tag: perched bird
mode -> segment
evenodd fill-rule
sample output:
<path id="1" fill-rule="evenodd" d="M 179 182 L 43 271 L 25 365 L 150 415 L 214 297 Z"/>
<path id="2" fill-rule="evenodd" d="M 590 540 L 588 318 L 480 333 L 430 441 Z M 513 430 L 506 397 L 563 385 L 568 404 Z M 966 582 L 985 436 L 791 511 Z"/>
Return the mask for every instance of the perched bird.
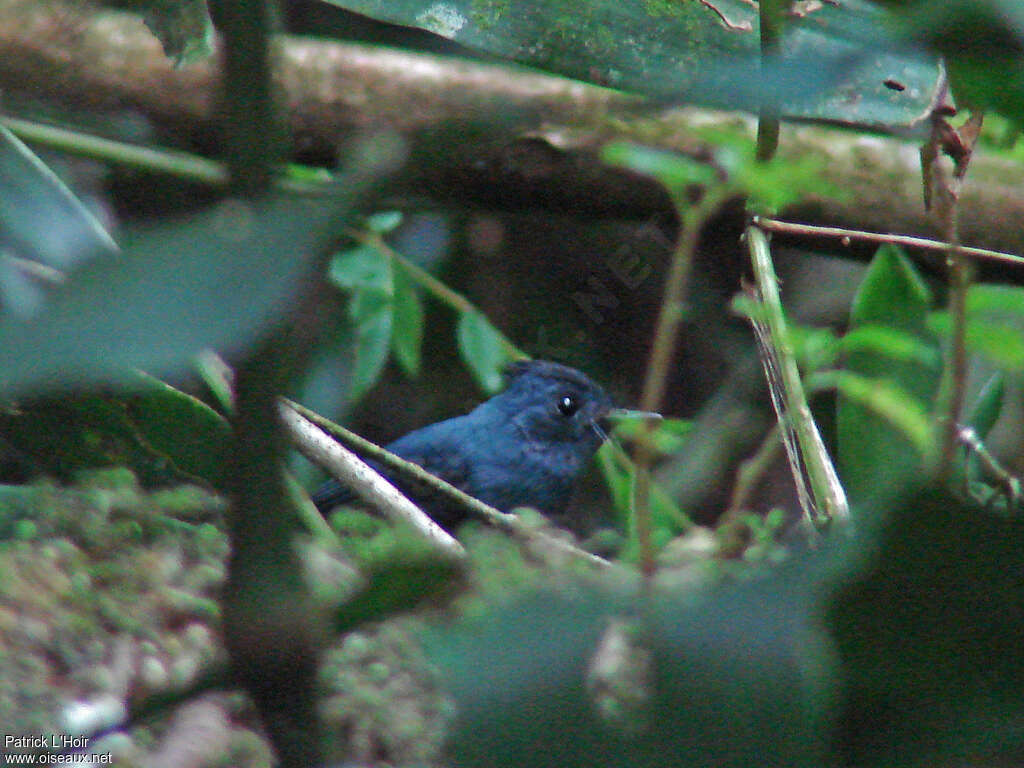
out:
<path id="1" fill-rule="evenodd" d="M 503 512 L 529 506 L 554 519 L 566 511 L 575 479 L 607 436 L 603 425 L 616 411 L 608 394 L 579 370 L 545 360 L 514 363 L 506 370 L 507 388 L 468 413 L 418 429 L 387 445 L 387 449 Z M 466 512 L 423 488 L 417 488 L 384 469 L 382 473 L 444 528 L 452 530 L 466 519 Z M 321 513 L 353 499 L 351 492 L 335 479 L 319 488 L 312 498 Z"/>

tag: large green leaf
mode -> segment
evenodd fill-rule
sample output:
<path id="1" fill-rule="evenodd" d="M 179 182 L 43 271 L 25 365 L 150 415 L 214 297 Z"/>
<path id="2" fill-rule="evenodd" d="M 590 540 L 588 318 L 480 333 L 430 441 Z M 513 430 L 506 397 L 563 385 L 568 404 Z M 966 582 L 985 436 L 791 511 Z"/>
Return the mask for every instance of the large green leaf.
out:
<path id="1" fill-rule="evenodd" d="M 128 467 L 145 485 L 196 481 L 222 491 L 229 440 L 229 428 L 224 418 L 200 401 L 144 374 L 137 374 L 124 382 L 128 390 L 117 394 L 100 392 L 76 393 L 24 402 L 0 409 L 0 431 L 3 435 L 7 461 L 16 461 L 23 473 L 52 475 L 64 480 L 73 480 L 80 471 L 92 468 L 118 466 Z"/>
<path id="2" fill-rule="evenodd" d="M 895 417 L 915 415 L 916 424 L 923 414 L 931 413 L 940 378 L 940 358 L 936 340 L 927 327 L 927 315 L 931 299 L 928 290 L 908 260 L 895 247 L 883 246 L 876 254 L 855 297 L 850 322 L 851 342 L 845 343 L 844 369 L 853 375 L 837 392 L 837 446 L 839 475 L 852 503 L 859 503 L 877 493 L 892 492 L 891 484 L 902 484 L 921 469 L 922 439 L 919 426 L 913 429 Z M 886 403 L 896 403 L 906 398 L 913 407 L 886 411 Z M 894 401 L 892 393 L 900 393 Z"/>
<path id="3" fill-rule="evenodd" d="M 654 591 L 638 611 L 637 598 L 606 587 L 576 585 L 562 592 L 544 591 L 433 634 L 427 649 L 447 674 L 448 687 L 458 706 L 450 744 L 454 766 L 519 766 L 677 766 L 712 765 L 722 768 L 758 766 L 820 766 L 828 739 L 828 698 L 833 679 L 827 641 L 813 625 L 812 610 L 795 581 L 779 577 L 756 584 L 734 585 L 702 595 Z M 636 647 L 620 651 L 620 665 L 636 664 L 630 684 L 648 695 L 628 730 L 620 721 L 603 719 L 586 688 L 595 668 L 601 638 L 614 617 L 631 616 Z"/>
<path id="4" fill-rule="evenodd" d="M 718 0 L 706 3 L 687 0 L 655 0 L 628 3 L 606 0 L 567 3 L 562 0 L 327 0 L 333 4 L 385 21 L 425 29 L 461 44 L 551 72 L 658 97 L 756 111 L 766 89 L 776 95 L 786 116 L 861 124 L 893 129 L 917 124 L 930 105 L 939 74 L 936 58 L 918 53 L 886 34 L 887 14 L 864 0 L 803 5 L 802 15 L 791 14 L 782 47 L 786 60 L 764 66 L 765 84 L 755 75 L 759 70 L 758 12 L 754 4 L 740 0 Z"/>
<path id="5" fill-rule="evenodd" d="M 978 110 L 996 110 L 1019 123 L 1024 117 L 1024 6 L 1017 0 L 945 0 L 939 3 L 928 0 L 883 0 L 883 4 L 892 6 L 898 23 L 906 38 L 927 46 L 944 56 L 954 97 L 958 106 Z"/>

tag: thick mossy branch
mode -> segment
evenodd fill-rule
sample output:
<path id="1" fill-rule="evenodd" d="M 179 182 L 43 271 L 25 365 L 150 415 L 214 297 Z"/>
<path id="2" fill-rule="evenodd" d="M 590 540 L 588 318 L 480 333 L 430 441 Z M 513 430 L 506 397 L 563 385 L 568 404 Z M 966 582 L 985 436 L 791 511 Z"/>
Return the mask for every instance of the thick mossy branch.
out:
<path id="1" fill-rule="evenodd" d="M 277 41 L 276 78 L 292 147 L 299 156 L 333 156 L 344 139 L 356 131 L 380 127 L 427 133 L 455 120 L 464 123 L 502 119 L 507 135 L 544 126 L 544 137 L 497 146 L 467 139 L 456 153 L 434 153 L 429 172 L 407 173 L 402 192 L 487 207 L 535 207 L 582 216 L 612 216 L 644 219 L 671 216 L 671 204 L 659 185 L 634 173 L 628 183 L 597 161 L 594 152 L 607 138 L 640 136 L 630 115 L 640 102 L 627 95 L 557 77 L 422 53 L 284 36 Z M 137 15 L 89 11 L 62 1 L 0 0 L 0 86 L 9 96 L 28 95 L 93 109 L 136 111 L 162 133 L 186 137 L 217 135 L 217 59 L 176 68 Z M 823 156 L 822 190 L 781 212 L 786 218 L 814 224 L 934 237 L 938 234 L 922 206 L 917 148 L 904 142 L 810 126 L 784 126 L 778 153 L 781 160 Z M 1024 255 L 1024 231 L 1017 224 L 1024 216 L 1024 166 L 1007 158 L 977 153 L 960 198 L 961 244 Z M 654 145 L 693 153 L 702 145 L 696 129 L 743 123 L 754 138 L 753 120 L 689 110 L 656 113 L 652 107 L 644 121 L 643 140 Z M 824 244 L 839 255 L 846 253 L 831 240 Z M 571 136 L 556 126 L 576 126 Z"/>

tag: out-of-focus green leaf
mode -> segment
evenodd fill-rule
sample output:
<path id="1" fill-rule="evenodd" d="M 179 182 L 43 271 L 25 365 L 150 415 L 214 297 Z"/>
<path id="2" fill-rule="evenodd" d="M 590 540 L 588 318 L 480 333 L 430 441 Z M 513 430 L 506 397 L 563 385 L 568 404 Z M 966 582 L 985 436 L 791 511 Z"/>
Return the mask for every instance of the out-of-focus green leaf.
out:
<path id="1" fill-rule="evenodd" d="M 896 361 L 905 361 L 919 364 L 932 369 L 942 364 L 935 344 L 926 343 L 919 337 L 884 325 L 860 325 L 844 335 L 838 343 L 843 353 L 865 352 L 878 354 Z"/>
<path id="2" fill-rule="evenodd" d="M 356 339 L 350 396 L 351 400 L 357 400 L 376 383 L 387 361 L 391 345 L 393 322 L 393 307 L 389 296 L 365 289 L 354 296 L 350 304 L 350 318 L 354 326 Z"/>
<path id="3" fill-rule="evenodd" d="M 982 355 L 1008 371 L 1024 371 L 1024 340 L 1021 327 L 1016 327 L 993 320 L 980 320 L 968 319 L 965 336 L 965 345 L 970 352 Z M 936 312 L 929 317 L 929 327 L 938 334 L 948 338 L 951 331 L 951 325 L 948 312 Z"/>
<path id="4" fill-rule="evenodd" d="M 1003 374 L 995 373 L 988 380 L 982 388 L 972 406 L 966 423 L 972 427 L 980 439 L 985 439 L 998 420 L 1002 407 L 1005 388 Z"/>
<path id="5" fill-rule="evenodd" d="M 780 578 L 759 584 L 732 585 L 705 595 L 653 592 L 641 608 L 636 603 L 644 598 L 608 588 L 580 585 L 563 593 L 548 589 L 449 628 L 435 630 L 427 639 L 427 652 L 446 674 L 457 712 L 450 741 L 452 763 L 459 767 L 528 764 L 532 766 L 587 767 L 715 765 L 721 768 L 748 768 L 753 765 L 798 768 L 823 766 L 830 737 L 829 702 L 834 679 L 829 642 L 814 624 L 810 607 L 795 584 Z M 595 687 L 595 667 L 616 667 L 626 682 L 648 696 L 635 731 L 623 731 L 619 721 L 602 719 L 587 686 Z M 616 653 L 600 642 L 615 616 L 637 616 L 636 647 Z"/>
<path id="6" fill-rule="evenodd" d="M 126 237 L 122 256 L 94 259 L 77 270 L 30 316 L 0 320 L 0 390 L 5 394 L 106 381 L 131 381 L 135 367 L 159 374 L 183 366 L 204 348 L 236 350 L 259 336 L 270 321 L 286 312 L 322 236 L 344 216 L 345 205 L 279 196 L 251 204 L 233 198 L 183 220 L 134 232 Z"/>
<path id="7" fill-rule="evenodd" d="M 1024 611 L 1024 589 L 1020 578 L 1024 537 L 1024 519 L 1002 517 L 946 494 L 913 488 L 895 503 L 887 503 L 881 529 L 873 533 L 861 575 L 832 595 L 825 619 L 836 644 L 843 673 L 842 731 L 836 745 L 841 752 L 829 765 L 855 765 L 864 768 L 928 768 L 941 765 L 1024 765 L 1024 648 L 1018 638 Z"/>
<path id="8" fill-rule="evenodd" d="M 365 622 L 380 621 L 398 613 L 410 610 L 457 587 L 460 570 L 455 562 L 438 560 L 436 554 L 420 552 L 395 553 L 393 561 L 379 563 L 369 570 L 365 586 L 358 591 L 339 608 L 335 616 L 334 627 L 338 633 L 348 632 Z"/>
<path id="9" fill-rule="evenodd" d="M 331 281 L 350 292 L 348 336 L 353 346 L 352 374 L 348 399 L 357 400 L 377 381 L 391 350 L 405 371 L 413 376 L 418 375 L 423 333 L 424 312 L 416 286 L 389 256 L 371 245 L 360 244 L 332 258 L 329 274 Z"/>
<path id="10" fill-rule="evenodd" d="M 79 471 L 99 467 L 128 466 L 143 483 L 200 482 L 222 491 L 229 440 L 229 427 L 222 417 L 200 401 L 144 374 L 136 374 L 125 392 L 117 395 L 96 393 L 68 395 L 58 398 L 34 401 L 0 410 L 0 431 L 26 472 L 53 475 L 64 480 L 72 480 Z"/>
<path id="11" fill-rule="evenodd" d="M 668 455 L 674 453 L 683 447 L 694 426 L 692 421 L 683 419 L 671 418 L 664 418 L 655 422 L 652 428 L 642 420 L 629 418 L 617 423 L 614 430 L 614 436 L 629 441 L 636 439 L 642 430 L 650 429 L 649 438 L 657 452 L 664 455 Z"/>
<path id="12" fill-rule="evenodd" d="M 603 161 L 610 164 L 623 166 L 631 170 L 654 177 L 659 181 L 674 195 L 679 196 L 684 194 L 689 185 L 704 187 L 718 182 L 716 169 L 708 163 L 680 154 L 627 142 L 614 142 L 602 147 L 601 157 Z"/>
<path id="13" fill-rule="evenodd" d="M 808 4 L 789 16 L 782 42 L 783 59 L 761 66 L 757 8 L 743 0 L 717 0 L 713 3 L 665 0 L 638 3 L 592 0 L 567 5 L 563 0 L 328 0 L 333 4 L 387 22 L 422 28 L 467 46 L 547 71 L 666 99 L 757 112 L 765 88 L 777 96 L 783 115 L 889 128 L 917 126 L 930 105 L 939 77 L 937 59 L 899 41 L 886 32 L 887 13 L 864 0 Z"/>
<path id="14" fill-rule="evenodd" d="M 184 479 L 199 480 L 219 490 L 225 490 L 224 474 L 230 441 L 230 429 L 225 419 L 203 402 L 162 382 L 142 375 L 139 389 L 125 397 L 126 415 L 138 438 L 155 456 L 163 458 L 174 472 Z"/>
<path id="15" fill-rule="evenodd" d="M 1019 123 L 1024 119 L 1024 7 L 1016 0 L 945 0 L 939 3 L 920 0 L 897 2 L 883 0 L 883 4 L 891 6 L 898 28 L 907 39 L 943 55 L 948 70 L 951 89 L 958 108 L 999 112 Z"/>
<path id="16" fill-rule="evenodd" d="M 416 286 L 400 265 L 392 263 L 394 324 L 391 341 L 391 346 L 397 360 L 408 375 L 415 377 L 419 375 L 424 326 L 424 313 L 422 301 Z"/>
<path id="17" fill-rule="evenodd" d="M 482 389 L 489 394 L 495 394 L 503 387 L 503 370 L 507 364 L 517 359 L 511 352 L 509 342 L 490 322 L 483 314 L 475 310 L 461 312 L 457 327 L 457 340 L 461 357 Z"/>
<path id="18" fill-rule="evenodd" d="M 966 308 L 967 314 L 966 345 L 969 351 L 982 355 L 1003 368 L 1014 371 L 1024 370 L 1024 290 L 1014 286 L 982 285 L 971 286 L 968 293 Z M 935 333 L 948 337 L 951 325 L 948 312 L 933 312 L 929 317 L 929 326 Z"/>
<path id="19" fill-rule="evenodd" d="M 401 211 L 383 211 L 367 216 L 366 223 L 367 228 L 376 233 L 383 235 L 395 230 L 402 222 L 404 217 Z"/>
<path id="20" fill-rule="evenodd" d="M 855 297 L 851 314 L 850 331 L 861 333 L 845 356 L 844 370 L 850 375 L 841 375 L 832 383 L 838 386 L 837 409 L 837 452 L 839 475 L 853 505 L 878 493 L 881 487 L 904 483 L 921 470 L 922 452 L 928 453 L 927 417 L 938 389 L 940 370 L 937 343 L 926 324 L 931 296 L 919 275 L 898 249 L 885 245 L 878 250 Z M 911 337 L 920 348 L 909 358 L 895 359 L 892 352 L 902 345 L 895 342 L 900 337 Z M 889 334 L 860 330 L 886 328 Z M 930 356 L 922 350 L 932 348 Z"/>
<path id="21" fill-rule="evenodd" d="M 33 313 L 45 298 L 37 283 L 11 260 L 20 259 L 62 272 L 93 257 L 117 253 L 117 246 L 97 219 L 41 160 L 5 127 L 0 126 L 0 257 L 0 296 L 3 311 L 23 316 Z"/>
<path id="22" fill-rule="evenodd" d="M 351 356 L 348 400 L 356 401 L 375 384 L 387 361 L 393 332 L 392 271 L 388 259 L 375 248 L 361 244 L 332 258 L 329 274 L 332 281 L 350 292 L 347 334 Z"/>
<path id="23" fill-rule="evenodd" d="M 632 517 L 635 476 L 634 467 L 621 461 L 616 455 L 616 447 L 606 443 L 597 451 L 596 460 L 612 499 L 613 510 L 622 529 L 628 532 L 627 542 L 620 556 L 626 560 L 635 560 L 639 551 L 639 543 Z M 656 546 L 661 546 L 676 535 L 693 527 L 693 523 L 668 494 L 657 483 L 652 483 L 649 499 L 649 504 Z"/>
<path id="24" fill-rule="evenodd" d="M 919 457 L 928 457 L 934 446 L 932 425 L 928 413 L 922 403 L 904 390 L 894 380 L 883 378 L 869 378 L 846 371 L 834 371 L 815 374 L 808 378 L 808 389 L 836 389 L 841 400 L 849 406 L 858 405 L 883 420 L 888 428 L 898 430 L 916 450 Z M 876 471 L 883 473 L 886 468 L 878 467 Z"/>

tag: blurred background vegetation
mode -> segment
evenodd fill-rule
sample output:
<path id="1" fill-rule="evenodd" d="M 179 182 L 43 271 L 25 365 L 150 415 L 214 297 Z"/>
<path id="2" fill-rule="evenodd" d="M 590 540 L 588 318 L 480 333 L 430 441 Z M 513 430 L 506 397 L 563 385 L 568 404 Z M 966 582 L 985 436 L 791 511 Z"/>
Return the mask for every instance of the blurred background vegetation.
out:
<path id="1" fill-rule="evenodd" d="M 1024 117 L 1024 6 L 1014 0 L 927 2 L 684 0 L 567 3 L 554 0 L 138 0 L 0 0 L 0 721 L 4 735 L 87 734 L 88 749 L 139 765 L 412 765 L 1019 766 L 1023 759 L 1024 542 L 1018 477 L 1024 470 L 1024 226 L 1024 160 L 1017 132 Z M 468 554 L 455 562 L 375 517 L 349 510 L 322 524 L 303 493 L 326 476 L 292 452 L 275 416 L 285 395 L 379 443 L 465 410 L 501 388 L 501 367 L 524 354 L 581 367 L 625 405 L 659 409 L 667 418 L 654 432 L 634 425 L 598 454 L 564 520 L 528 522 L 609 557 L 603 568 L 472 522 L 459 533 Z"/>

